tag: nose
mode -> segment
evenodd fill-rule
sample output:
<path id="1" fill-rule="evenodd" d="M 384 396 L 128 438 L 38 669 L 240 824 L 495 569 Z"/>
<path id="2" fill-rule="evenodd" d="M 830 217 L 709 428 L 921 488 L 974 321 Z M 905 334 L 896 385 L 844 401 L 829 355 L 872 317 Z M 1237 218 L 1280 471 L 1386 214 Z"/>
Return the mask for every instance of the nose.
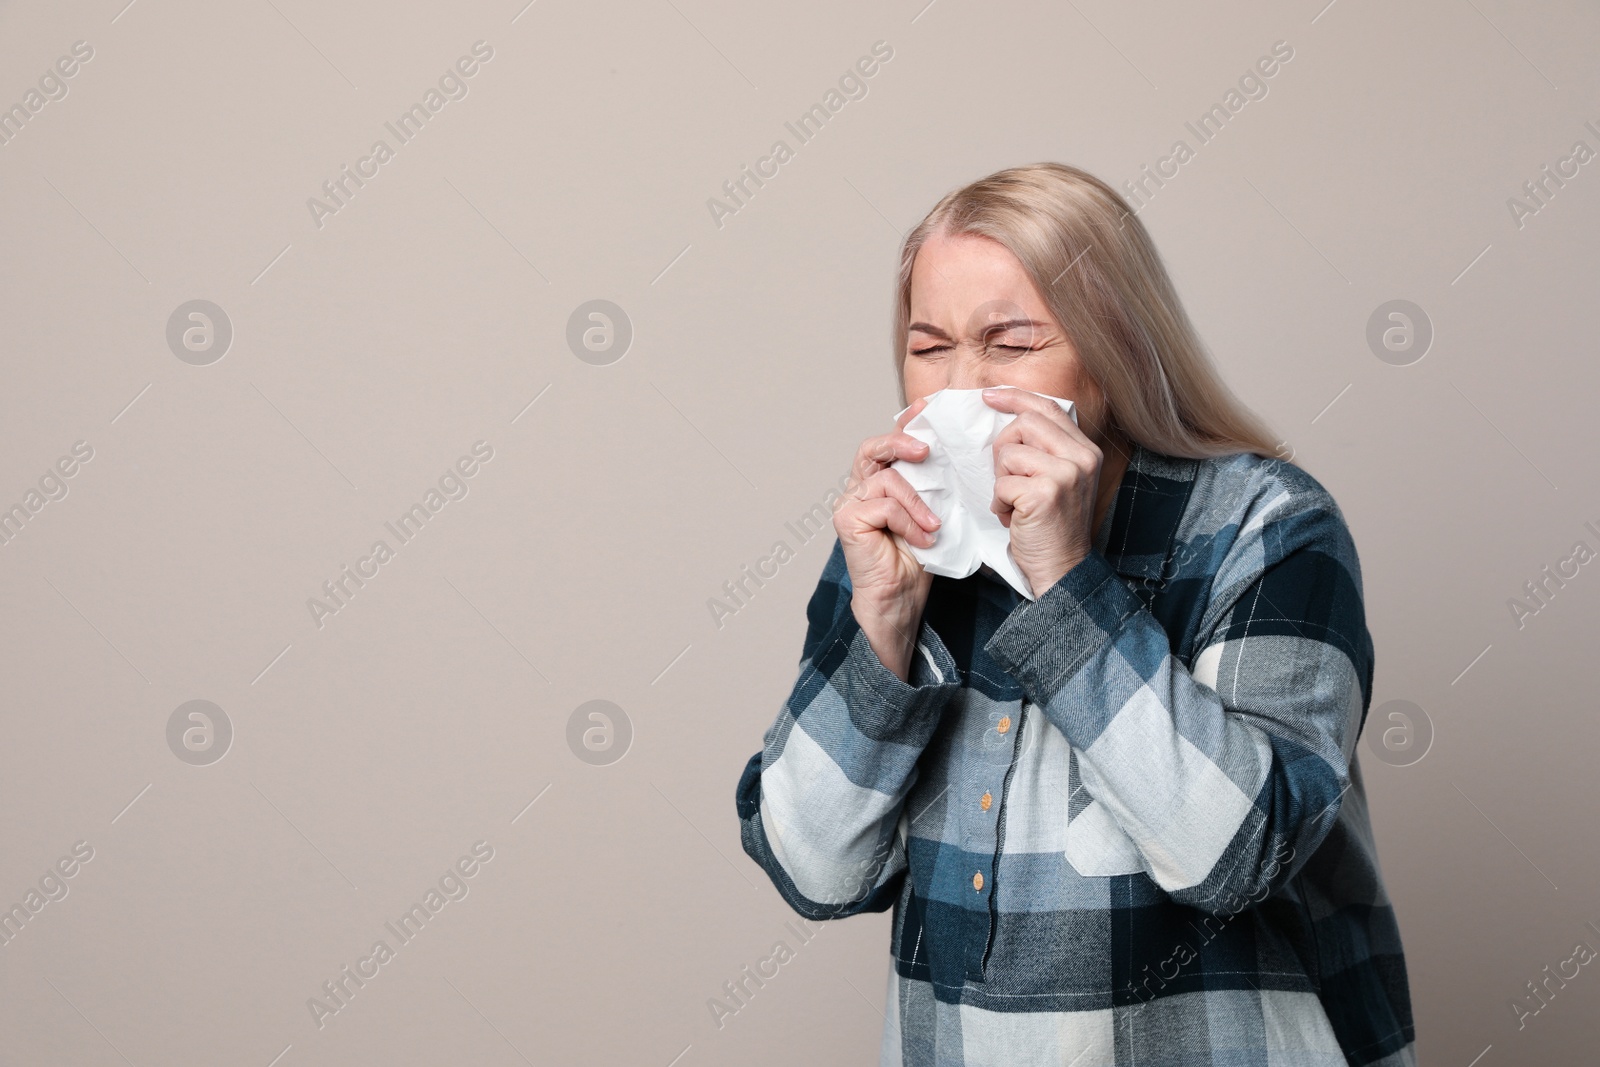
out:
<path id="1" fill-rule="evenodd" d="M 982 341 L 964 340 L 954 345 L 950 354 L 944 362 L 948 377 L 947 388 L 961 390 L 986 388 L 1003 384 L 999 379 L 1000 371 L 992 362 L 984 358 L 984 346 Z"/>

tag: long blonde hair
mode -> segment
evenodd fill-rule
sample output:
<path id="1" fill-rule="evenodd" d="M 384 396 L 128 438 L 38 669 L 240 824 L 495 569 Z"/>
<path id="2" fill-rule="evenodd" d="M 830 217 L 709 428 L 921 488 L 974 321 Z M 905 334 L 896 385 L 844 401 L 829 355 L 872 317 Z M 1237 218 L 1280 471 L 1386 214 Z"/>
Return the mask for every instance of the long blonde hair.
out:
<path id="1" fill-rule="evenodd" d="M 1068 334 L 1083 365 L 1104 392 L 1111 420 L 1121 435 L 1159 454 L 1196 459 L 1242 451 L 1283 459 L 1275 434 L 1226 387 L 1187 315 L 1146 229 L 1115 190 L 1099 179 L 1073 166 L 1047 162 L 1002 170 L 946 195 L 903 240 L 894 331 L 896 372 L 904 405 L 903 365 L 906 358 L 913 264 L 922 244 L 935 233 L 980 235 L 999 242 L 1017 257 Z"/>

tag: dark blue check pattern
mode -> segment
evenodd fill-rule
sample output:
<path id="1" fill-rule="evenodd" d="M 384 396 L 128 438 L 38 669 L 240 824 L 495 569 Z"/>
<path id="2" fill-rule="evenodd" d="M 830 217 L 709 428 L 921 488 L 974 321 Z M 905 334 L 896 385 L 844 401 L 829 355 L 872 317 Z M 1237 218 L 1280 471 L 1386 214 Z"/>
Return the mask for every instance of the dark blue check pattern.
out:
<path id="1" fill-rule="evenodd" d="M 1414 1034 L 1402 942 L 1380 872 L 1355 748 L 1371 697 L 1373 662 L 1355 547 L 1336 503 L 1313 477 L 1290 463 L 1243 454 L 1204 460 L 1173 459 L 1136 448 L 1089 557 L 1031 603 L 986 570 L 964 579 L 933 578 L 908 682 L 883 667 L 852 613 L 850 579 L 837 541 L 810 602 L 799 679 L 736 787 L 743 845 L 795 912 L 816 920 L 894 909 L 882 1065 L 1299 1067 L 1414 1064 Z"/>

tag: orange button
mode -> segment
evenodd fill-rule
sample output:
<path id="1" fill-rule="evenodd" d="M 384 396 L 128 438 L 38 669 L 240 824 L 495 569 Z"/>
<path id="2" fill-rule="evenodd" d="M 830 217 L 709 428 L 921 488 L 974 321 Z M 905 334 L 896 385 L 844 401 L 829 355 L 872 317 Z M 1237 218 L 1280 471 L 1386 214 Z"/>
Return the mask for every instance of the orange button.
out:
<path id="1" fill-rule="evenodd" d="M 983 811 L 987 811 L 991 806 L 993 797 L 990 792 L 986 791 L 980 799 L 980 806 Z"/>
<path id="2" fill-rule="evenodd" d="M 1003 734 L 1009 731 L 1011 723 L 1011 719 L 1008 715 L 1002 717 L 997 724 L 997 729 L 999 733 Z"/>
<path id="3" fill-rule="evenodd" d="M 984 881 L 981 871 L 974 874 L 973 881 L 973 885 L 975 890 L 981 891 Z"/>

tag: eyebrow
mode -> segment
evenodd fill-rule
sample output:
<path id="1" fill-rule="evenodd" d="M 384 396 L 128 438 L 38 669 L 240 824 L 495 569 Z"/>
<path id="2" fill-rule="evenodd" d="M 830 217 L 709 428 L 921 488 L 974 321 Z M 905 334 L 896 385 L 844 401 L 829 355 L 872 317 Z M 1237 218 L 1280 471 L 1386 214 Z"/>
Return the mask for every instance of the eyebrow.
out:
<path id="1" fill-rule="evenodd" d="M 1047 324 L 1029 319 L 1013 319 L 989 324 L 984 329 L 984 335 L 1020 327 L 1029 327 L 1041 330 L 1049 329 Z M 945 331 L 931 324 L 923 322 L 909 324 L 908 332 L 924 333 L 947 341 L 954 340 Z"/>

